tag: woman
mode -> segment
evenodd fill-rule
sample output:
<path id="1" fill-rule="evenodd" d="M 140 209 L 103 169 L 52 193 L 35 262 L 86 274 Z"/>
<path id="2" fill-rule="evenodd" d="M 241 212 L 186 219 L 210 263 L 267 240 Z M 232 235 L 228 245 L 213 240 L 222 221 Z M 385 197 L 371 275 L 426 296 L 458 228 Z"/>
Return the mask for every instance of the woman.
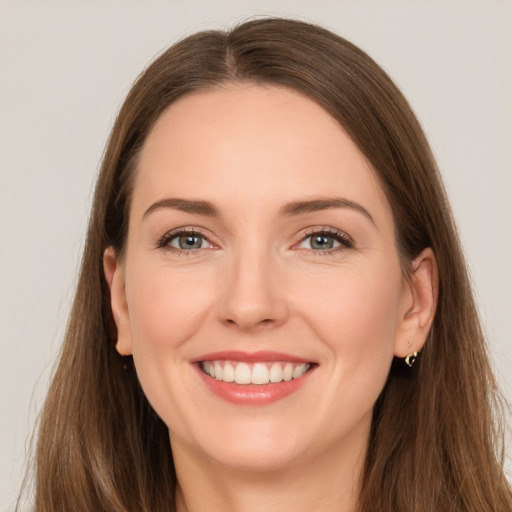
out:
<path id="1" fill-rule="evenodd" d="M 228 32 L 202 32 L 181 41 L 158 58 L 134 84 L 113 128 L 97 185 L 80 278 L 61 359 L 42 415 L 36 461 L 36 511 L 291 510 L 356 511 L 511 510 L 512 496 L 499 459 L 500 433 L 495 419 L 497 395 L 456 232 L 439 175 L 424 136 L 405 99 L 384 72 L 364 52 L 324 29 L 296 21 L 263 18 L 245 23 Z"/>

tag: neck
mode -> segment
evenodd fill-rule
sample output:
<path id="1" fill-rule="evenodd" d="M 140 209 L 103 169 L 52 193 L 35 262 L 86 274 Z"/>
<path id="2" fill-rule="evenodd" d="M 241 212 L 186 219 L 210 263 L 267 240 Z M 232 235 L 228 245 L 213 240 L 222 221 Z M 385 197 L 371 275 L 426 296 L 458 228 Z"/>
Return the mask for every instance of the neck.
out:
<path id="1" fill-rule="evenodd" d="M 176 441 L 172 442 L 173 452 L 178 482 L 177 495 L 177 512 L 198 512 L 206 510 L 210 512 L 259 512 L 263 509 L 267 512 L 309 512 L 313 510 L 322 510 L 322 512 L 356 512 L 360 477 L 366 453 L 367 436 L 362 442 L 331 449 L 313 459 L 300 460 L 283 468 L 257 472 L 237 470 L 220 465 Z"/>

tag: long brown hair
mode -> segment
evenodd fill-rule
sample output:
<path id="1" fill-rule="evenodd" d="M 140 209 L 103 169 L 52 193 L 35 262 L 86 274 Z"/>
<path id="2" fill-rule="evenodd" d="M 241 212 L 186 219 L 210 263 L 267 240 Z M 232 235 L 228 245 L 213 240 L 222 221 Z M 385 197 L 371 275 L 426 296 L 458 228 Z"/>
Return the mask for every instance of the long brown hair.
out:
<path id="1" fill-rule="evenodd" d="M 511 511 L 512 496 L 502 468 L 502 434 L 499 429 L 498 396 L 455 227 L 440 177 L 425 137 L 406 100 L 383 70 L 358 47 L 322 28 L 298 21 L 266 18 L 246 22 L 229 31 L 205 31 L 189 37 L 169 48 L 147 68 L 132 87 L 112 130 L 97 183 L 79 280 L 60 360 L 41 417 L 36 457 L 35 511 L 114 512 L 166 512 L 173 509 L 176 480 L 167 427 L 149 405 L 141 389 L 131 358 L 122 358 L 115 350 L 116 336 L 102 264 L 103 251 L 110 246 L 122 253 L 126 239 L 130 196 L 138 154 L 156 120 L 168 105 L 184 94 L 235 82 L 276 84 L 300 91 L 318 103 L 337 119 L 372 164 L 393 210 L 397 246 L 406 275 L 410 263 L 425 247 L 433 248 L 439 268 L 440 290 L 436 317 L 423 351 L 411 371 L 395 361 L 385 387 L 376 403 L 366 462 L 361 479 L 359 506 L 360 512 Z"/>

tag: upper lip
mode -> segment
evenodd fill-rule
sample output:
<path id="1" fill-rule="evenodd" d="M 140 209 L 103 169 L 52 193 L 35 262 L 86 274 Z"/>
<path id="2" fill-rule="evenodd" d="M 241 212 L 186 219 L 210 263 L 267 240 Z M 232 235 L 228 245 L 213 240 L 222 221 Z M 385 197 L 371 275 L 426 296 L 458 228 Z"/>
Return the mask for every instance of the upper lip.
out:
<path id="1" fill-rule="evenodd" d="M 268 351 L 264 350 L 252 352 L 230 350 L 228 351 L 223 351 L 208 353 L 192 359 L 190 363 L 194 363 L 206 361 L 217 361 L 224 360 L 254 363 L 255 362 L 268 362 L 281 361 L 301 363 L 310 363 L 313 361 L 290 354 L 272 351 Z"/>

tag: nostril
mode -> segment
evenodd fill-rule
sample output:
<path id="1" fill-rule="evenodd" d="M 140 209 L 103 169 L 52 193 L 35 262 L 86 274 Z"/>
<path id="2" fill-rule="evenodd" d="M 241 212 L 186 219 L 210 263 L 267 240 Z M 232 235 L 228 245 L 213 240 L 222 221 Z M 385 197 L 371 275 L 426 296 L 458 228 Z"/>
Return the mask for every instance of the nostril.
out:
<path id="1" fill-rule="evenodd" d="M 259 320 L 251 321 L 250 319 L 246 319 L 240 318 L 241 319 L 231 318 L 227 318 L 225 321 L 228 325 L 237 327 L 245 331 L 256 330 L 260 328 L 270 327 L 277 323 L 275 319 L 271 318 L 266 318 Z"/>

